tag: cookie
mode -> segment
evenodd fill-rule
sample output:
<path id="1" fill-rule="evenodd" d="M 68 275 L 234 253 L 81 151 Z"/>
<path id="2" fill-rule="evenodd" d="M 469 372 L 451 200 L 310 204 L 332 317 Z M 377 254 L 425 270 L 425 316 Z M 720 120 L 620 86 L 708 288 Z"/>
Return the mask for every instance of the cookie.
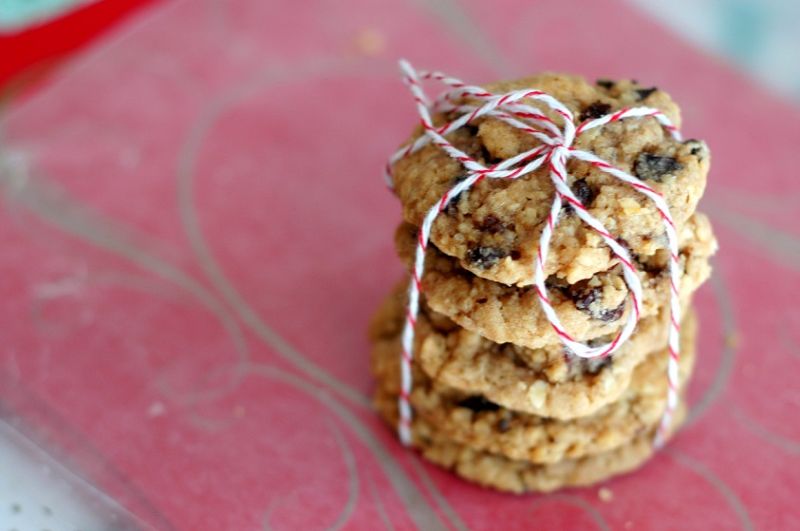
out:
<path id="1" fill-rule="evenodd" d="M 460 325 L 498 343 L 509 342 L 534 349 L 558 343 L 559 339 L 544 315 L 536 291 L 531 287 L 520 288 L 490 281 L 471 274 L 459 266 L 457 261 L 430 245 L 427 251 L 422 286 L 427 301 L 432 309 L 447 316 Z M 549 289 L 548 297 L 566 330 L 577 340 L 584 342 L 615 333 L 624 323 L 631 304 L 625 302 L 628 292 L 622 278 L 621 265 L 576 284 L 563 284 L 553 278 L 548 279 Z M 681 301 L 686 306 L 691 295 L 710 275 L 709 257 L 716 251 L 717 245 L 708 219 L 698 212 L 687 222 L 679 233 L 681 241 L 680 261 L 683 271 L 681 286 Z M 662 250 L 645 260 L 640 258 L 640 277 L 643 289 L 642 317 L 654 316 L 668 303 L 670 284 L 666 266 L 666 250 Z M 408 267 L 413 259 L 416 242 L 415 229 L 406 223 L 396 231 L 397 252 Z"/>
<path id="2" fill-rule="evenodd" d="M 660 420 L 666 404 L 667 388 L 666 369 L 669 352 L 664 348 L 650 354 L 635 370 L 628 387 L 619 398 L 591 415 L 566 421 L 517 412 L 504 408 L 480 395 L 448 387 L 432 380 L 415 363 L 414 384 L 410 399 L 415 414 L 423 418 L 454 442 L 511 459 L 543 464 L 551 464 L 566 459 L 573 459 L 605 452 L 626 444 L 637 436 L 654 428 Z M 373 350 L 373 364 L 378 382 L 376 404 L 379 409 L 394 408 L 399 391 L 399 344 L 387 342 L 377 342 Z M 681 383 L 688 381 L 694 362 L 695 319 L 692 313 L 685 319 L 680 372 Z"/>
<path id="3" fill-rule="evenodd" d="M 555 463 L 537 464 L 529 461 L 512 459 L 485 451 L 476 449 L 448 438 L 438 427 L 418 415 L 412 421 L 412 446 L 418 449 L 426 459 L 472 482 L 502 491 L 517 493 L 533 492 L 548 492 L 566 487 L 588 486 L 617 475 L 632 471 L 642 465 L 653 453 L 654 429 L 638 435 L 631 440 L 611 450 L 575 459 L 564 459 Z M 397 425 L 396 400 L 391 400 L 383 407 L 378 406 L 378 412 L 391 428 Z M 676 411 L 671 428 L 672 433 L 682 424 L 686 414 L 685 402 L 681 401 Z"/>
<path id="4" fill-rule="evenodd" d="M 455 258 L 461 267 L 481 277 L 511 285 L 525 286 L 533 283 L 534 260 L 538 250 L 538 241 L 555 193 L 546 164 L 534 172 L 516 179 L 484 179 L 451 201 L 432 226 L 431 240 L 442 252 Z M 577 137 L 573 147 L 589 151 L 626 172 L 636 176 L 663 195 L 679 231 L 691 216 L 704 190 L 711 156 L 705 143 L 696 140 L 676 141 L 653 117 L 624 119 L 589 130 Z M 593 216 L 636 255 L 646 261 L 666 246 L 663 219 L 651 201 L 637 190 L 589 164 L 572 159 L 568 162 L 569 184 Z M 548 73 L 520 80 L 486 85 L 491 92 L 500 93 L 523 88 L 538 88 L 560 100 L 573 112 L 576 124 L 632 105 L 658 108 L 676 125 L 680 125 L 679 108 L 664 91 L 627 81 L 608 82 L 592 85 L 579 77 Z M 438 147 L 430 144 L 398 160 L 392 167 L 394 192 L 400 200 L 405 221 L 418 227 L 427 211 L 466 174 L 463 166 Z M 618 262 L 603 241 L 569 207 L 561 212 L 545 268 L 546 274 L 570 285 L 612 268 Z M 539 140 L 493 117 L 480 118 L 447 135 L 451 143 L 487 167 L 537 146 Z M 436 126 L 456 119 L 455 113 L 434 115 Z M 562 118 L 532 101 L 559 124 Z M 423 134 L 419 126 L 410 140 Z"/>
<path id="5" fill-rule="evenodd" d="M 424 373 L 438 383 L 472 394 L 481 394 L 494 403 L 516 411 L 566 420 L 591 414 L 619 397 L 629 385 L 634 370 L 650 353 L 666 345 L 669 319 L 668 309 L 663 308 L 657 316 L 643 319 L 630 339 L 612 356 L 601 359 L 585 359 L 566 354 L 561 344 L 557 343 L 536 349 L 530 349 L 512 344 L 497 344 L 461 327 L 448 318 L 430 309 L 423 299 L 417 321 L 415 344 L 415 362 Z M 392 355 L 375 359 L 399 360 L 399 338 L 403 325 L 406 300 L 401 282 L 374 316 L 370 330 L 370 337 L 377 350 L 389 350 Z M 682 335 L 687 345 L 692 343 L 695 331 L 690 320 Z M 396 374 L 398 369 L 393 365 L 389 367 L 374 367 L 377 374 Z"/>

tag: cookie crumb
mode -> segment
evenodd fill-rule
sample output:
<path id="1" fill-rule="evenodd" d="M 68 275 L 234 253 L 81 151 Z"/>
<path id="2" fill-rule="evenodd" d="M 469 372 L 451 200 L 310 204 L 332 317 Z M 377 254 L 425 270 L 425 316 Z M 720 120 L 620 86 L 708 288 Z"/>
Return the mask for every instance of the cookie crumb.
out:
<path id="1" fill-rule="evenodd" d="M 164 415 L 166 411 L 165 405 L 161 401 L 156 401 L 151 404 L 147 410 L 147 414 L 149 418 L 155 418 Z"/>
<path id="2" fill-rule="evenodd" d="M 606 487 L 603 487 L 598 490 L 598 498 L 602 501 L 608 503 L 612 501 L 614 496 L 612 490 Z"/>
<path id="3" fill-rule="evenodd" d="M 725 335 L 724 342 L 725 346 L 729 348 L 737 348 L 739 345 L 739 335 L 735 332 L 730 332 Z"/>
<path id="4" fill-rule="evenodd" d="M 368 57 L 374 57 L 379 55 L 386 49 L 385 37 L 381 32 L 373 28 L 363 28 L 354 36 L 354 44 L 359 53 Z"/>
<path id="5" fill-rule="evenodd" d="M 531 404 L 535 408 L 541 408 L 545 403 L 548 386 L 543 380 L 536 380 L 529 388 L 527 394 Z"/>

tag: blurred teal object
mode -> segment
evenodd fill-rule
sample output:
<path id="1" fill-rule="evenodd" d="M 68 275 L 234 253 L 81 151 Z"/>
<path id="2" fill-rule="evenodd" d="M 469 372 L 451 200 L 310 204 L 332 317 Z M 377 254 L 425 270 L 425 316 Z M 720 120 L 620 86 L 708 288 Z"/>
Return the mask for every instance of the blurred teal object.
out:
<path id="1" fill-rule="evenodd" d="M 688 40 L 711 52 L 723 57 L 778 93 L 800 103 L 800 32 L 796 29 L 800 18 L 800 1 L 790 0 L 628 0 Z"/>
<path id="2" fill-rule="evenodd" d="M 0 31 L 6 32 L 11 30 L 20 29 L 30 25 L 40 23 L 66 12 L 77 6 L 89 3 L 94 0 L 0 0 Z"/>

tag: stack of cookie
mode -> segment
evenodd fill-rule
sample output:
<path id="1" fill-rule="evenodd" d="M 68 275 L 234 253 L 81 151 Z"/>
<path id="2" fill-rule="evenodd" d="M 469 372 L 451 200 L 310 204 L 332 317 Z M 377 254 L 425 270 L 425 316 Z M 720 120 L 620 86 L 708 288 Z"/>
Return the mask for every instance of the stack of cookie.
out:
<path id="1" fill-rule="evenodd" d="M 654 434 L 666 406 L 670 285 L 669 262 L 663 219 L 652 203 L 634 188 L 587 163 L 570 160 L 568 182 L 575 195 L 633 257 L 643 289 L 639 323 L 630 339 L 610 357 L 582 359 L 566 350 L 545 315 L 533 284 L 534 260 L 555 190 L 546 167 L 515 180 L 485 179 L 447 204 L 432 226 L 426 253 L 421 300 L 414 344 L 411 433 L 411 442 L 426 458 L 480 484 L 514 492 L 539 491 L 590 484 L 638 466 L 652 453 Z M 703 141 L 677 141 L 654 119 L 619 120 L 582 134 L 574 146 L 593 153 L 647 183 L 663 195 L 672 214 L 679 240 L 681 277 L 680 297 L 684 315 L 681 337 L 680 381 L 685 385 L 694 363 L 695 320 L 690 307 L 692 295 L 710 274 L 709 258 L 717 248 L 707 217 L 695 211 L 705 186 L 710 154 Z M 545 266 L 549 301 L 573 339 L 592 345 L 606 343 L 616 336 L 633 309 L 619 261 L 598 235 L 567 206 L 560 215 Z M 427 210 L 466 174 L 463 166 L 439 147 L 428 144 L 396 161 L 392 169 L 395 193 L 401 201 L 404 221 L 396 232 L 397 253 L 410 269 L 413 263 L 419 227 Z M 630 81 L 598 81 L 595 85 L 573 76 L 547 74 L 486 87 L 495 94 L 534 86 L 563 102 L 580 123 L 626 107 L 643 106 L 660 109 L 676 126 L 680 124 L 679 110 L 665 92 Z M 377 378 L 376 405 L 383 419 L 396 427 L 400 389 L 401 334 L 406 314 L 406 280 L 389 295 L 373 320 L 370 333 L 373 344 L 372 367 Z M 491 166 L 535 147 L 538 139 L 496 118 L 484 116 L 446 135 L 453 145 L 483 165 Z M 455 120 L 459 114 L 455 110 L 433 116 L 436 126 Z M 673 430 L 681 422 L 686 407 L 680 404 L 672 423 Z"/>

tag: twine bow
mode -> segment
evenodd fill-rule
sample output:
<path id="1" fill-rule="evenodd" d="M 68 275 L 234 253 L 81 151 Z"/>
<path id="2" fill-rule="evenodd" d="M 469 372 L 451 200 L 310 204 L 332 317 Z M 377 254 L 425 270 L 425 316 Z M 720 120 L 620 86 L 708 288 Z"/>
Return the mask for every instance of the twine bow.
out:
<path id="1" fill-rule="evenodd" d="M 409 399 L 413 383 L 411 368 L 416 324 L 427 248 L 433 223 L 452 199 L 467 191 L 483 179 L 519 179 L 546 164 L 556 192 L 540 238 L 534 268 L 534 285 L 543 311 L 560 340 L 571 353 L 582 358 L 593 358 L 611 355 L 631 336 L 639 320 L 642 297 L 642 286 L 629 253 L 585 207 L 569 186 L 566 162 L 571 159 L 584 161 L 633 187 L 651 200 L 662 217 L 669 250 L 670 294 L 669 358 L 667 368 L 668 386 L 667 403 L 655 437 L 656 446 L 662 446 L 678 401 L 679 377 L 678 369 L 681 311 L 679 298 L 680 272 L 677 235 L 669 208 L 662 195 L 636 177 L 621 170 L 590 152 L 576 149 L 573 144 L 582 133 L 622 119 L 641 117 L 653 117 L 677 140 L 681 139 L 679 131 L 660 110 L 648 107 L 625 108 L 598 118 L 585 121 L 576 127 L 572 112 L 555 98 L 537 89 L 521 89 L 498 95 L 435 71 L 417 71 L 404 59 L 399 64 L 404 80 L 414 99 L 425 133 L 392 155 L 386 167 L 386 182 L 393 188 L 391 172 L 394 163 L 430 143 L 442 149 L 466 169 L 466 177 L 451 188 L 427 212 L 419 228 L 418 239 L 408 292 L 408 304 L 402 336 L 401 389 L 398 400 L 400 416 L 398 430 L 401 441 L 407 445 L 411 442 L 410 430 L 412 415 Z M 628 288 L 632 307 L 622 328 L 610 342 L 595 347 L 575 340 L 563 327 L 547 295 L 544 270 L 551 240 L 565 202 L 571 205 L 576 214 L 599 235 L 622 264 L 623 278 Z M 489 116 L 496 118 L 536 138 L 541 145 L 488 167 L 484 166 L 449 142 L 445 136 L 479 118 Z M 431 104 L 420 84 L 427 80 L 439 81 L 449 88 Z M 461 113 L 458 118 L 439 127 L 434 126 L 430 111 Z M 524 100 L 533 100 L 545 105 L 560 117 L 561 125 Z"/>

